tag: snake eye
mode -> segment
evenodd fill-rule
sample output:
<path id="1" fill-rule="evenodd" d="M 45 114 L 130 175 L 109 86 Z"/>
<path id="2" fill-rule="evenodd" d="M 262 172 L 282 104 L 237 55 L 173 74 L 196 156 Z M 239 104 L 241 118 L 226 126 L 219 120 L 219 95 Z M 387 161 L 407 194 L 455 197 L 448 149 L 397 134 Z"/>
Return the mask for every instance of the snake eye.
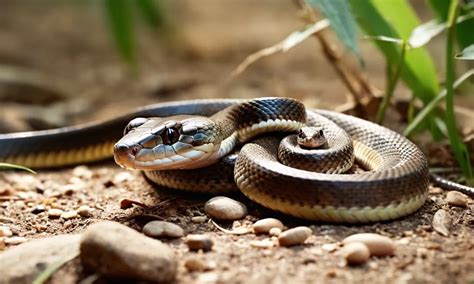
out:
<path id="1" fill-rule="evenodd" d="M 305 138 L 306 136 L 302 129 L 301 128 L 298 132 L 298 137 L 301 138 Z"/>
<path id="2" fill-rule="evenodd" d="M 177 129 L 175 128 L 167 128 L 162 134 L 163 143 L 169 145 L 171 145 L 178 141 L 179 135 L 180 135 Z"/>
<path id="3" fill-rule="evenodd" d="M 324 135 L 323 131 L 321 128 L 319 131 L 319 135 L 322 136 Z"/>
<path id="4" fill-rule="evenodd" d="M 137 118 L 135 118 L 129 122 L 127 126 L 125 127 L 124 132 L 123 134 L 125 135 L 131 131 L 132 130 L 142 125 L 148 120 L 147 118 L 139 117 Z"/>

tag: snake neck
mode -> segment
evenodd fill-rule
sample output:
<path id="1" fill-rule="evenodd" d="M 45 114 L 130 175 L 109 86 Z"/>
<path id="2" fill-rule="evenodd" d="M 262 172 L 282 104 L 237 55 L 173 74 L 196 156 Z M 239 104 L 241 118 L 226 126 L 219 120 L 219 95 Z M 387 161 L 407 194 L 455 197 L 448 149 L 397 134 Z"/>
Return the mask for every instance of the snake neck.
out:
<path id="1" fill-rule="evenodd" d="M 275 132 L 294 132 L 299 130 L 306 122 L 306 111 L 303 104 L 293 99 L 285 98 L 259 98 L 231 106 L 210 117 L 215 123 L 220 135 L 221 141 L 219 149 L 216 153 L 214 158 L 220 158 L 228 154 L 234 149 L 236 145 L 241 144 L 253 138 L 263 134 Z"/>

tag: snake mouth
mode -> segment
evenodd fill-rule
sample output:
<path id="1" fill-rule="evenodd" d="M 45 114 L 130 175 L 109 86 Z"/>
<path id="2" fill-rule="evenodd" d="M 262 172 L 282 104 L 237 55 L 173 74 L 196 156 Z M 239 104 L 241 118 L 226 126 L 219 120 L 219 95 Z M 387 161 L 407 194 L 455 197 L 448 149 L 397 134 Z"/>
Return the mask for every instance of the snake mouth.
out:
<path id="1" fill-rule="evenodd" d="M 214 162 L 216 158 L 218 148 L 220 147 L 210 143 L 195 147 L 191 149 L 183 150 L 178 153 L 172 146 L 166 145 L 162 151 L 155 151 L 156 149 L 149 149 L 139 145 L 135 145 L 131 146 L 123 143 L 117 143 L 114 147 L 114 158 L 116 163 L 123 168 L 129 169 L 148 170 L 188 169 L 199 168 L 205 166 Z"/>
<path id="2" fill-rule="evenodd" d="M 114 159 L 117 164 L 123 168 L 130 169 L 135 169 L 134 164 L 135 164 L 136 156 L 140 151 L 143 147 L 138 145 L 134 145 L 132 146 L 122 143 L 118 143 L 114 145 Z"/>

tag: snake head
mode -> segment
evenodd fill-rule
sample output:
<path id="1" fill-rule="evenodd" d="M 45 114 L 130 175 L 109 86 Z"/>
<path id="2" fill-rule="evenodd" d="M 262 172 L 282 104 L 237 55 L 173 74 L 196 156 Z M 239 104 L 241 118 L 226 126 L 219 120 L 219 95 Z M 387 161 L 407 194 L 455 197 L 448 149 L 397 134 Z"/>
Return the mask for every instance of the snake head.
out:
<path id="1" fill-rule="evenodd" d="M 324 134 L 323 128 L 319 127 L 304 127 L 299 130 L 299 131 L 297 135 L 297 143 L 302 147 L 311 149 L 316 148 L 318 148 L 324 146 L 327 142 L 327 140 Z"/>
<path id="2" fill-rule="evenodd" d="M 206 117 L 196 116 L 174 116 L 165 118 L 135 118 L 125 127 L 124 136 L 114 145 L 114 158 L 117 164 L 125 168 L 147 170 L 188 169 L 202 167 L 215 161 L 218 157 L 212 159 L 214 155 L 218 152 L 220 142 L 217 138 L 216 124 Z"/>

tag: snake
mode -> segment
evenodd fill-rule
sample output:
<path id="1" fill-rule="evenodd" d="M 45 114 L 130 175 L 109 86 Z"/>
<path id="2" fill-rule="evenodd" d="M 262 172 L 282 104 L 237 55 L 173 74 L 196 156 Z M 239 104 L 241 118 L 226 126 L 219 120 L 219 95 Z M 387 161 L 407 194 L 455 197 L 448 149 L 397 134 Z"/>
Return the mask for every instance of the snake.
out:
<path id="1" fill-rule="evenodd" d="M 292 216 L 315 221 L 342 223 L 367 223 L 397 219 L 413 213 L 423 205 L 428 196 L 429 174 L 427 159 L 419 148 L 406 138 L 387 128 L 359 118 L 331 111 L 318 109 L 307 109 L 299 101 L 288 98 L 259 98 L 250 100 L 228 99 L 193 100 L 153 104 L 112 119 L 74 126 L 45 130 L 4 134 L 0 134 L 0 161 L 38 169 L 60 167 L 102 160 L 114 156 L 116 163 L 125 168 L 142 170 L 147 178 L 158 185 L 184 190 L 211 193 L 218 193 L 238 189 L 251 200 L 266 207 Z M 304 127 L 314 127 L 320 135 L 324 134 L 326 147 L 313 149 L 295 145 L 295 141 L 306 138 L 294 134 Z M 347 173 L 355 161 L 364 171 Z"/>

